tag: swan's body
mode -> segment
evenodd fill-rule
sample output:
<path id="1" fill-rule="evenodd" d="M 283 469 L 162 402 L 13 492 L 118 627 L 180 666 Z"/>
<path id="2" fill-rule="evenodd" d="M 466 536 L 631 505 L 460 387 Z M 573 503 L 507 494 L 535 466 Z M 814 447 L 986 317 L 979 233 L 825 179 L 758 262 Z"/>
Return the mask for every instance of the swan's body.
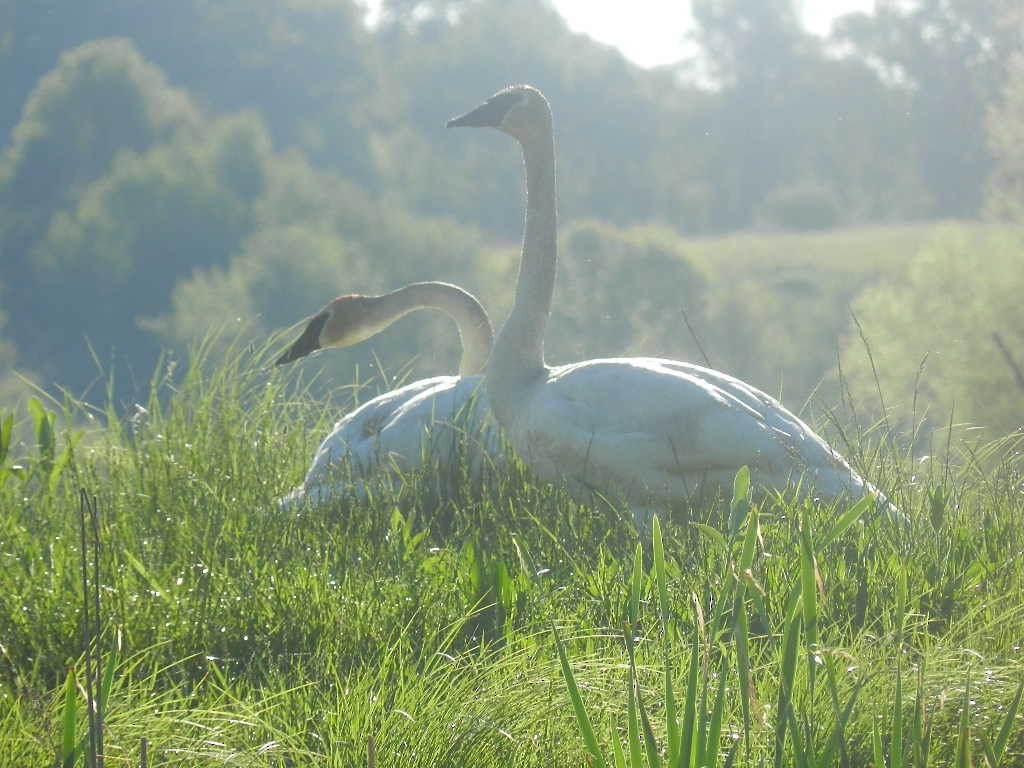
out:
<path id="1" fill-rule="evenodd" d="M 497 427 L 489 412 L 480 374 L 490 352 L 492 333 L 487 314 L 477 300 L 459 287 L 443 283 L 416 283 L 384 296 L 343 296 L 335 299 L 309 321 L 303 334 L 276 362 L 281 365 L 306 356 L 318 348 L 348 346 L 376 334 L 409 312 L 428 307 L 448 313 L 455 321 L 464 346 L 459 376 L 441 376 L 417 381 L 373 398 L 341 418 L 320 445 L 302 484 L 281 501 L 286 508 L 304 501 L 321 502 L 351 494 L 362 497 L 373 483 L 384 483 L 423 466 L 425 460 L 439 467 L 450 466 L 457 460 L 468 461 L 468 470 L 474 477 L 486 463 L 500 462 L 502 457 Z"/>
<path id="2" fill-rule="evenodd" d="M 565 483 L 572 494 L 585 501 L 599 496 L 631 507 L 639 527 L 646 527 L 653 511 L 729 491 L 738 468 L 749 466 L 753 483 L 770 490 L 796 486 L 801 492 L 831 499 L 845 496 L 853 500 L 876 491 L 852 470 L 848 463 L 798 418 L 772 397 L 726 374 L 687 363 L 651 358 L 600 359 L 552 368 L 544 363 L 543 335 L 550 310 L 557 257 L 554 146 L 551 114 L 545 97 L 531 86 L 512 86 L 463 116 L 449 120 L 449 126 L 492 126 L 516 138 L 522 147 L 526 171 L 527 205 L 522 258 L 513 310 L 496 339 L 484 378 L 492 409 L 518 455 L 540 478 Z"/>
<path id="3" fill-rule="evenodd" d="M 597 359 L 548 369 L 544 378 L 532 385 L 519 414 L 502 424 L 511 443 L 527 465 L 545 480 L 566 482 L 573 495 L 584 500 L 594 495 L 631 506 L 639 525 L 645 525 L 652 512 L 679 504 L 698 504 L 730 492 L 737 469 L 748 465 L 754 486 L 770 489 L 799 488 L 802 492 L 830 499 L 841 497 L 857 499 L 873 489 L 854 472 L 841 456 L 775 399 L 735 378 L 697 365 L 656 358 Z"/>

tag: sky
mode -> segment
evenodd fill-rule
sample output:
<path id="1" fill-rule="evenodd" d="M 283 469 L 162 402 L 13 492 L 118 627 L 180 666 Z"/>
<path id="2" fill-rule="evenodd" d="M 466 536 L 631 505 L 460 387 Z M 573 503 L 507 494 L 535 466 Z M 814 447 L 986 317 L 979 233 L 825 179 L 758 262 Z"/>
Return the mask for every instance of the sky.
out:
<path id="1" fill-rule="evenodd" d="M 626 2 L 596 2 L 592 0 L 553 0 L 554 5 L 564 17 L 572 30 L 619 48 L 625 56 L 640 66 L 649 67 L 677 61 L 687 54 L 685 36 L 692 23 L 689 10 L 690 4 L 682 0 L 630 0 Z M 874 0 L 803 0 L 798 2 L 804 24 L 809 31 L 819 35 L 827 34 L 834 18 L 849 12 L 873 10 Z"/>

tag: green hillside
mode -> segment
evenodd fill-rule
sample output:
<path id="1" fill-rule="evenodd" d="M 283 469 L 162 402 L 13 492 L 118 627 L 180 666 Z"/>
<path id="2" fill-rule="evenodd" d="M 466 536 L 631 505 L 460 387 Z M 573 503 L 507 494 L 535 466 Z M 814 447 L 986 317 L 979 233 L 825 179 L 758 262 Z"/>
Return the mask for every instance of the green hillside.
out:
<path id="1" fill-rule="evenodd" d="M 360 500 L 280 512 L 274 500 L 298 480 L 334 409 L 266 374 L 265 357 L 245 351 L 219 369 L 192 364 L 157 386 L 145 408 L 95 434 L 68 434 L 39 410 L 40 449 L 2 457 L 0 536 L 4 566 L 0 571 L 0 766 L 68 764 L 89 745 L 84 699 L 88 670 L 103 670 L 105 762 L 140 765 L 143 748 L 151 765 L 401 765 L 540 766 L 588 763 L 587 748 L 559 662 L 556 631 L 594 732 L 594 746 L 609 762 L 616 745 L 631 753 L 630 700 L 636 694 L 652 727 L 647 743 L 664 761 L 689 721 L 704 753 L 732 765 L 866 765 L 879 754 L 891 765 L 953 765 L 959 760 L 1014 766 L 1024 751 L 1019 725 L 1024 587 L 1019 561 L 1022 472 L 1019 449 L 983 472 L 976 461 L 985 451 L 923 464 L 882 451 L 865 471 L 901 505 L 907 524 L 871 514 L 868 503 L 851 509 L 749 497 L 740 484 L 735 498 L 691 516 L 664 519 L 664 553 L 656 546 L 645 568 L 629 515 L 574 505 L 559 488 L 535 485 L 517 465 L 473 488 L 458 467 L 431 468 Z M 96 494 L 99 582 L 98 658 L 90 669 L 83 658 L 80 487 Z M 669 717 L 665 670 L 672 674 L 676 718 Z M 438 497 L 442 478 L 455 479 L 454 491 Z M 627 652 L 636 656 L 634 691 Z"/>

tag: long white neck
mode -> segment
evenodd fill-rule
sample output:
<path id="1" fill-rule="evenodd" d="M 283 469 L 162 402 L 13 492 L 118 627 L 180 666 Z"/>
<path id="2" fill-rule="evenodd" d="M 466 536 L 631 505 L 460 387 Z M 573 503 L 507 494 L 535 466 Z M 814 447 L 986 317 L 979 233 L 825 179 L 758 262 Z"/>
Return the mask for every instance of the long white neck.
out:
<path id="1" fill-rule="evenodd" d="M 487 313 L 474 296 L 456 285 L 440 282 L 414 283 L 376 298 L 375 311 L 380 314 L 375 319 L 385 327 L 410 312 L 420 309 L 433 309 L 441 311 L 450 316 L 457 326 L 462 347 L 462 355 L 459 370 L 460 376 L 484 372 L 491 351 L 493 332 Z"/>
<path id="2" fill-rule="evenodd" d="M 557 222 L 554 144 L 552 131 L 548 130 L 529 140 L 521 141 L 525 165 L 527 201 L 521 261 L 513 309 L 497 337 L 487 370 L 487 386 L 492 408 L 499 422 L 507 425 L 513 420 L 519 401 L 532 382 L 542 378 L 546 370 L 544 358 L 544 334 L 551 306 L 557 261 Z"/>

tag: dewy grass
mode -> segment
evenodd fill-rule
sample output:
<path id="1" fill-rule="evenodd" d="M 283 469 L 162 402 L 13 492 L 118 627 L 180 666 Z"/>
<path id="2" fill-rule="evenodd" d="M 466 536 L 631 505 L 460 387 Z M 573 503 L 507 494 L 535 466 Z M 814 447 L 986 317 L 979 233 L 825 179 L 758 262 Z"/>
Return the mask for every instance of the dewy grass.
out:
<path id="1" fill-rule="evenodd" d="M 892 461 L 890 484 L 909 521 L 905 526 L 872 515 L 869 504 L 831 507 L 755 495 L 741 472 L 730 504 L 661 518 L 649 553 L 641 549 L 628 512 L 575 505 L 560 489 L 536 483 L 514 458 L 475 486 L 459 467 L 429 468 L 356 498 L 283 512 L 276 501 L 301 479 L 316 444 L 342 408 L 316 399 L 269 366 L 270 351 L 237 348 L 218 361 L 202 346 L 186 364 L 163 364 L 145 401 L 98 412 L 71 400 L 61 414 L 0 414 L 0 424 L 39 424 L 28 446 L 6 441 L 0 492 L 0 766 L 51 765 L 87 732 L 83 675 L 79 494 L 83 487 L 99 501 L 101 656 L 115 661 L 105 695 L 105 764 L 139 765 L 143 740 L 151 765 L 366 765 L 371 745 L 376 765 L 544 766 L 604 761 L 609 765 L 858 766 L 882 758 L 887 766 L 1016 765 L 1022 758 L 1020 638 L 1024 636 L 1021 512 L 1024 482 L 1018 444 L 976 445 L 953 440 L 943 471 L 912 478 L 921 465 Z M 585 735 L 568 681 L 571 677 L 591 727 Z"/>

